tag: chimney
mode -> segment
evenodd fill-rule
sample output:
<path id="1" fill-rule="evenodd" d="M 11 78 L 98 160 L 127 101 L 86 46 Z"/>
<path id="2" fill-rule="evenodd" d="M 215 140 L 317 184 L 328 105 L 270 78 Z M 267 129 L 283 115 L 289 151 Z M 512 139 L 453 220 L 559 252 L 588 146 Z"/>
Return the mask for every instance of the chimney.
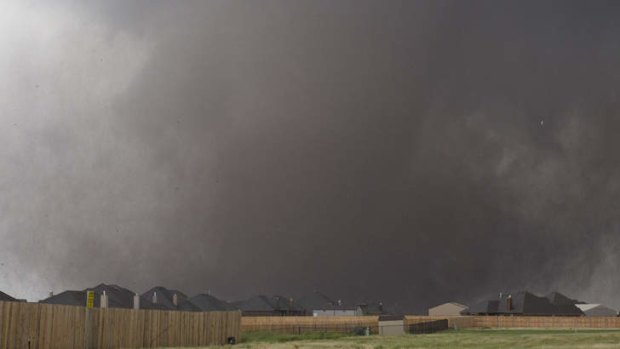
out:
<path id="1" fill-rule="evenodd" d="M 512 297 L 511 295 L 508 295 L 507 300 L 507 307 L 508 311 L 512 311 L 513 310 L 513 306 Z"/>
<path id="2" fill-rule="evenodd" d="M 100 297 L 100 308 L 108 308 L 108 297 L 105 290 L 104 290 Z"/>
<path id="3" fill-rule="evenodd" d="M 176 293 L 173 294 L 173 298 L 172 300 L 173 304 L 175 307 L 178 306 L 178 297 Z"/>
<path id="4" fill-rule="evenodd" d="M 136 293 L 133 298 L 133 309 L 137 310 L 140 309 L 140 296 Z"/>
<path id="5" fill-rule="evenodd" d="M 152 299 L 152 303 L 157 304 L 157 294 L 155 290 L 153 293 Z"/>
<path id="6" fill-rule="evenodd" d="M 381 302 L 379 302 L 379 310 L 382 314 L 384 312 L 383 305 L 383 303 Z"/>
<path id="7" fill-rule="evenodd" d="M 53 297 L 54 295 L 53 291 L 50 291 L 49 293 L 49 297 Z"/>

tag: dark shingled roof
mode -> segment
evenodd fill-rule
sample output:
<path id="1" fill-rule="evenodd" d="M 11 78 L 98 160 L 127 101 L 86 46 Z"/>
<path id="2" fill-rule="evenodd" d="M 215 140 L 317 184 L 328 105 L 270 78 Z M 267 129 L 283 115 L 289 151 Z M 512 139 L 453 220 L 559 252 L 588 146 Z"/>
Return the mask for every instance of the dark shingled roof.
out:
<path id="1" fill-rule="evenodd" d="M 130 290 L 114 284 L 100 284 L 92 288 L 84 291 L 91 290 L 95 291 L 96 297 L 94 298 L 99 299 L 104 290 L 108 298 L 108 308 L 125 308 L 129 309 L 133 308 L 133 298 L 136 293 Z M 153 304 L 150 300 L 140 296 L 140 309 L 152 309 L 167 310 L 168 308 L 160 304 Z"/>
<path id="2" fill-rule="evenodd" d="M 100 298 L 104 291 L 108 297 L 108 308 L 125 308 L 129 309 L 133 308 L 133 298 L 135 293 L 125 288 L 115 285 L 99 284 L 97 286 L 80 291 L 66 291 L 43 300 L 39 303 L 84 306 L 86 305 L 86 295 L 87 291 L 91 290 L 95 292 L 95 307 L 100 307 Z M 163 310 L 167 309 L 166 307 L 158 304 L 153 304 L 150 300 L 140 297 L 140 309 L 158 309 Z"/>
<path id="3" fill-rule="evenodd" d="M 265 312 L 277 310 L 275 303 L 270 300 L 269 297 L 262 295 L 258 295 L 248 299 L 236 302 L 232 304 L 242 311 L 265 311 Z"/>
<path id="4" fill-rule="evenodd" d="M 474 314 L 486 314 L 490 315 L 497 314 L 534 315 L 554 315 L 579 316 L 583 314 L 574 304 L 563 304 L 565 300 L 557 297 L 559 304 L 553 304 L 547 297 L 540 297 L 526 291 L 521 291 L 510 294 L 504 294 L 497 300 L 491 300 L 482 302 L 474 305 L 469 309 L 469 313 Z M 509 310 L 509 295 L 512 300 L 512 308 Z"/>
<path id="5" fill-rule="evenodd" d="M 332 310 L 336 308 L 337 302 L 333 300 L 324 294 L 317 291 L 315 291 L 298 299 L 296 303 L 302 308 L 307 311 L 320 310 Z"/>
<path id="6" fill-rule="evenodd" d="M 273 298 L 276 309 L 283 310 L 287 310 L 299 312 L 303 312 L 305 310 L 298 305 L 290 298 L 275 295 Z"/>
<path id="7" fill-rule="evenodd" d="M 11 302 L 13 302 L 18 301 L 18 300 L 1 291 L 0 292 L 0 301 Z"/>
<path id="8" fill-rule="evenodd" d="M 311 293 L 304 296 L 295 301 L 295 304 L 306 311 L 308 314 L 315 310 L 357 310 L 358 307 L 341 301 L 340 300 L 336 301 L 322 293 L 318 291 L 315 291 Z"/>
<path id="9" fill-rule="evenodd" d="M 182 311 L 187 311 L 198 312 L 202 311 L 201 309 L 189 301 L 189 299 L 186 299 L 178 305 L 177 310 Z"/>
<path id="10" fill-rule="evenodd" d="M 302 308 L 298 306 L 293 302 L 292 305 L 288 298 L 280 296 L 269 297 L 262 295 L 258 295 L 245 300 L 232 303 L 237 309 L 248 312 L 303 312 Z"/>
<path id="11" fill-rule="evenodd" d="M 559 305 L 570 305 L 581 304 L 585 303 L 574 299 L 572 299 L 558 292 L 552 292 L 545 296 L 552 304 Z"/>
<path id="12" fill-rule="evenodd" d="M 78 291 L 68 290 L 40 301 L 39 303 L 50 304 L 68 305 L 81 306 L 86 306 L 86 291 Z M 99 307 L 99 299 L 95 296 L 95 307 Z"/>
<path id="13" fill-rule="evenodd" d="M 382 303 L 370 302 L 371 303 L 367 303 L 359 304 L 359 306 L 362 311 L 363 315 L 388 315 L 389 313 L 385 308 L 383 304 Z"/>
<path id="14" fill-rule="evenodd" d="M 179 310 L 188 311 L 223 311 L 238 310 L 235 306 L 219 299 L 213 296 L 206 294 L 200 294 L 186 300 L 179 305 Z"/>
<path id="15" fill-rule="evenodd" d="M 491 315 L 493 314 L 497 314 L 499 305 L 499 301 L 497 300 L 486 300 L 477 303 L 473 305 L 468 309 L 467 313 L 472 314 L 487 314 Z"/>
<path id="16" fill-rule="evenodd" d="M 306 310 L 325 310 L 334 308 L 335 302 L 325 295 L 317 291 L 311 293 L 302 297 L 297 300 L 297 304 Z"/>
<path id="17" fill-rule="evenodd" d="M 148 300 L 152 302 L 155 292 L 157 296 L 157 304 L 161 305 L 168 309 L 176 309 L 179 307 L 174 305 L 173 300 L 174 294 L 178 295 L 177 296 L 177 305 L 179 305 L 185 301 L 187 297 L 184 293 L 177 290 L 168 289 L 164 287 L 160 286 L 156 286 L 142 294 L 142 298 Z"/>

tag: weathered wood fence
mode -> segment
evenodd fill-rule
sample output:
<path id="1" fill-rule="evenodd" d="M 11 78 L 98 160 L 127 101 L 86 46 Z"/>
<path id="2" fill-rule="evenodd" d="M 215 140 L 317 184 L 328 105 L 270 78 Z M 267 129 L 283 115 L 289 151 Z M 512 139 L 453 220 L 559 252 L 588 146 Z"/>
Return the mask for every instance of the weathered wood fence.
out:
<path id="1" fill-rule="evenodd" d="M 84 307 L 14 302 L 0 302 L 0 349 L 84 349 L 175 347 L 202 346 L 217 344 L 225 344 L 230 336 L 239 340 L 241 327 L 241 316 L 239 312 L 189 312 L 150 310 L 112 309 L 88 309 Z"/>
<path id="2" fill-rule="evenodd" d="M 594 329 L 598 328 L 603 329 L 620 328 L 620 318 L 616 317 L 563 317 L 541 316 L 466 316 L 444 317 L 414 316 L 406 316 L 404 322 L 405 328 L 409 328 L 413 325 L 422 324 L 428 324 L 440 320 L 447 320 L 449 328 L 455 329 L 470 328 L 533 328 Z M 286 333 L 331 332 L 352 333 L 359 329 L 370 328 L 371 333 L 378 333 L 378 316 L 340 317 L 315 317 L 286 316 L 282 317 L 241 317 L 241 332 L 252 331 L 260 331 Z"/>
<path id="3" fill-rule="evenodd" d="M 599 329 L 620 328 L 620 318 L 616 317 L 579 317 L 537 316 L 477 316 L 474 322 L 476 327 L 501 328 L 568 328 L 572 329 L 577 328 Z"/>
<path id="4" fill-rule="evenodd" d="M 577 328 L 592 329 L 607 329 L 620 328 L 620 317 L 576 317 L 554 316 L 469 316 L 447 317 L 407 316 L 405 320 L 406 325 L 408 325 L 442 319 L 447 319 L 449 328 L 554 328 L 573 329 Z"/>
<path id="5" fill-rule="evenodd" d="M 369 327 L 372 333 L 377 333 L 378 327 L 378 316 L 350 316 L 328 317 L 292 316 L 272 317 L 264 316 L 262 317 L 242 317 L 241 322 L 241 326 L 242 332 L 256 331 L 260 331 L 284 333 L 326 332 L 352 333 Z"/>

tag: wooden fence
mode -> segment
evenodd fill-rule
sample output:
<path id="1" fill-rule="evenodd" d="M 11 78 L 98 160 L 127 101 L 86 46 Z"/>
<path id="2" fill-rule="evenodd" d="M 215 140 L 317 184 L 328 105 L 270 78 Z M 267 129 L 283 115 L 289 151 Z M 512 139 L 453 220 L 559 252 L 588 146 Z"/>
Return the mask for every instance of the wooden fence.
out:
<path id="1" fill-rule="evenodd" d="M 325 332 L 330 332 L 351 333 L 362 330 L 369 326 L 371 333 L 377 333 L 378 329 L 378 316 L 349 316 L 327 317 L 294 316 L 270 317 L 264 317 L 242 317 L 241 322 L 241 328 L 242 332 L 251 331 L 261 331 L 285 333 Z"/>
<path id="2" fill-rule="evenodd" d="M 541 316 L 465 316 L 443 317 L 415 316 L 406 316 L 404 322 L 405 328 L 419 324 L 427 324 L 440 320 L 447 320 L 449 328 L 455 329 L 470 328 L 533 328 L 594 329 L 598 328 L 605 329 L 620 328 L 620 318 L 616 317 L 563 317 Z M 241 317 L 241 331 L 261 331 L 287 333 L 322 332 L 333 332 L 352 333 L 359 329 L 370 328 L 372 333 L 378 333 L 378 316 L 342 317 L 305 317 L 294 316 L 290 317 Z"/>
<path id="3" fill-rule="evenodd" d="M 241 316 L 239 312 L 189 312 L 150 310 L 112 309 L 86 309 L 85 307 L 13 302 L 0 302 L 0 349 L 84 349 L 174 347 L 201 346 L 226 343 L 229 337 L 235 337 L 239 340 L 241 326 Z"/>
<path id="4" fill-rule="evenodd" d="M 600 329 L 620 328 L 620 318 L 616 317 L 570 317 L 548 316 L 476 316 L 474 321 L 475 327 L 484 328 L 564 328 L 573 329 L 577 328 Z"/>
<path id="5" fill-rule="evenodd" d="M 620 328 L 620 317 L 574 317 L 552 316 L 466 316 L 444 317 L 414 316 L 407 316 L 405 320 L 406 325 L 408 325 L 441 319 L 447 319 L 449 328 L 549 328 L 556 328 L 573 329 L 577 328 L 598 329 L 607 329 Z"/>

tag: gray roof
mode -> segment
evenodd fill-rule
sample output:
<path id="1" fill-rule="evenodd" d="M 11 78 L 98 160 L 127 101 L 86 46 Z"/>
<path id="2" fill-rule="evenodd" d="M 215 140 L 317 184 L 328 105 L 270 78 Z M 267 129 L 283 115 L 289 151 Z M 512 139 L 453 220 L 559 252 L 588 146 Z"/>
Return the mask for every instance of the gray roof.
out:
<path id="1" fill-rule="evenodd" d="M 262 295 L 258 295 L 248 299 L 240 301 L 233 303 L 239 309 L 243 311 L 273 311 L 277 310 L 275 304 L 266 296 Z"/>
<path id="2" fill-rule="evenodd" d="M 111 284 L 99 284 L 97 286 L 80 291 L 74 290 L 65 291 L 57 295 L 55 295 L 41 301 L 39 303 L 85 306 L 86 304 L 86 293 L 91 290 L 95 292 L 95 296 L 94 307 L 100 307 L 100 298 L 104 291 L 108 297 L 108 308 L 125 308 L 129 309 L 133 308 L 133 298 L 135 294 L 134 292 L 120 286 Z M 158 304 L 154 304 L 149 300 L 143 297 L 140 297 L 140 309 L 157 309 L 164 310 L 168 308 Z"/>
<path id="3" fill-rule="evenodd" d="M 50 304 L 70 305 L 79 306 L 86 306 L 86 291 L 80 291 L 68 290 L 40 301 L 39 303 Z M 95 307 L 99 307 L 99 301 L 98 297 L 95 297 Z"/>
<path id="4" fill-rule="evenodd" d="M 324 294 L 317 291 L 315 291 L 298 299 L 296 303 L 301 307 L 308 311 L 317 310 L 332 310 L 336 308 L 337 302 L 333 300 Z"/>
<path id="5" fill-rule="evenodd" d="M 263 295 L 258 295 L 245 300 L 232 303 L 236 308 L 243 311 L 263 312 L 292 311 L 301 312 L 304 310 L 293 302 L 291 302 L 287 297 L 277 296 L 270 297 Z"/>
<path id="6" fill-rule="evenodd" d="M 471 306 L 467 312 L 471 314 L 496 314 L 498 313 L 499 301 L 497 300 L 486 300 L 484 301 L 478 302 Z"/>
<path id="7" fill-rule="evenodd" d="M 297 304 L 293 299 L 289 297 L 285 297 L 276 295 L 272 297 L 275 303 L 277 309 L 281 310 L 298 311 L 304 311 L 304 309 Z"/>
<path id="8" fill-rule="evenodd" d="M 100 298 L 100 295 L 105 291 L 108 298 L 108 307 L 113 308 L 126 308 L 130 309 L 133 308 L 133 298 L 136 293 L 130 290 L 114 284 L 100 284 L 92 288 L 86 290 L 91 290 L 95 291 L 96 297 L 94 298 Z M 140 297 L 140 309 L 152 309 L 167 310 L 168 308 L 160 304 L 155 304 L 144 297 Z"/>
<path id="9" fill-rule="evenodd" d="M 440 304 L 439 304 L 435 306 L 430 308 L 430 309 L 434 309 L 443 306 L 448 305 L 452 305 L 456 307 L 464 309 L 468 308 L 468 306 L 455 302 L 448 302 Z"/>
<path id="10" fill-rule="evenodd" d="M 554 291 L 545 296 L 552 304 L 559 305 L 570 305 L 581 304 L 584 303 L 574 299 L 570 298 L 561 293 L 557 292 Z"/>
<path id="11" fill-rule="evenodd" d="M 187 299 L 186 299 L 177 306 L 177 310 L 182 311 L 187 311 L 198 312 L 202 311 L 199 307 L 195 305 Z"/>
<path id="12" fill-rule="evenodd" d="M 474 314 L 508 314 L 531 315 L 557 315 L 578 316 L 584 314 L 573 304 L 567 304 L 566 300 L 558 296 L 553 298 L 560 304 L 555 304 L 545 297 L 540 297 L 526 291 L 520 291 L 512 294 L 506 293 L 496 300 L 490 300 L 481 302 L 474 305 L 470 308 L 469 313 Z M 509 310 L 509 299 L 511 298 L 512 306 Z"/>
<path id="13" fill-rule="evenodd" d="M 238 310 L 235 306 L 219 299 L 213 296 L 206 294 L 200 294 L 186 300 L 179 305 L 179 310 L 190 311 L 223 311 Z"/>
<path id="14" fill-rule="evenodd" d="M 18 300 L 1 291 L 0 292 L 0 301 L 13 302 Z"/>
<path id="15" fill-rule="evenodd" d="M 582 311 L 588 316 L 617 316 L 618 312 L 615 310 L 600 304 L 576 304 L 575 306 L 579 308 Z"/>
<path id="16" fill-rule="evenodd" d="M 156 292 L 157 298 L 157 304 L 161 305 L 168 309 L 175 309 L 178 307 L 174 305 L 173 300 L 175 293 L 177 296 L 177 305 L 179 305 L 185 301 L 187 297 L 184 293 L 177 290 L 170 289 L 160 286 L 156 286 L 142 294 L 143 299 L 149 300 L 152 304 L 153 296 Z"/>
<path id="17" fill-rule="evenodd" d="M 309 312 L 316 310 L 357 310 L 358 306 L 346 303 L 339 300 L 335 300 L 322 293 L 318 291 L 315 291 L 302 297 L 295 301 L 295 304 L 299 307 Z"/>
<path id="18" fill-rule="evenodd" d="M 362 311 L 363 315 L 388 315 L 389 312 L 385 309 L 384 305 L 380 302 L 373 302 L 369 303 L 359 304 L 359 306 Z"/>

